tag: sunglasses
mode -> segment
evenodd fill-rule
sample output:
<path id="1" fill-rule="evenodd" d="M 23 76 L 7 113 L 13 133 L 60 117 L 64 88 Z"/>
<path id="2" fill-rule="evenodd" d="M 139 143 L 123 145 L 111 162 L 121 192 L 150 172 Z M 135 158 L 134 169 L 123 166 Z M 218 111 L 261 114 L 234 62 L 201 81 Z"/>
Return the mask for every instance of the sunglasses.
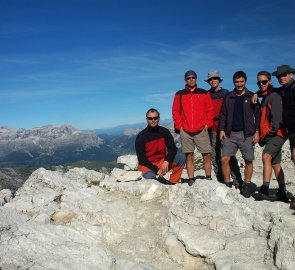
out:
<path id="1" fill-rule="evenodd" d="M 187 77 L 186 80 L 193 80 L 197 78 L 193 76 L 192 76 L 191 77 Z"/>
<path id="2" fill-rule="evenodd" d="M 275 77 L 277 77 L 278 78 L 285 77 L 290 73 L 284 73 Z"/>
<path id="3" fill-rule="evenodd" d="M 220 78 L 218 77 L 212 77 L 207 81 L 209 82 L 213 80 L 220 80 Z"/>
<path id="4" fill-rule="evenodd" d="M 159 116 L 155 116 L 157 117 L 148 117 L 146 118 L 150 121 L 154 120 L 158 120 L 159 118 Z"/>
<path id="5" fill-rule="evenodd" d="M 260 84 L 265 85 L 270 81 L 268 80 L 260 80 L 262 81 L 257 81 L 257 85 L 259 86 Z"/>

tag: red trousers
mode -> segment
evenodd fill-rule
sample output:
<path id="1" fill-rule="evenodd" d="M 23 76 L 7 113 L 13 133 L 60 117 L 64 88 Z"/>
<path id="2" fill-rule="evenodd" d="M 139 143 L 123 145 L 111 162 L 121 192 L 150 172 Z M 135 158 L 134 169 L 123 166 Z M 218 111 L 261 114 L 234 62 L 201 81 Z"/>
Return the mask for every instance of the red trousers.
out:
<path id="1" fill-rule="evenodd" d="M 171 164 L 170 162 L 168 169 L 169 171 L 172 170 L 169 181 L 172 183 L 178 183 L 180 179 L 184 166 L 185 165 L 178 165 L 174 162 L 172 162 Z M 138 166 L 138 170 L 142 172 L 143 174 L 149 172 L 151 172 L 151 169 L 142 165 L 139 164 Z M 152 164 L 156 166 L 160 169 L 161 168 L 164 161 L 164 159 L 162 159 L 156 162 L 152 162 Z"/>

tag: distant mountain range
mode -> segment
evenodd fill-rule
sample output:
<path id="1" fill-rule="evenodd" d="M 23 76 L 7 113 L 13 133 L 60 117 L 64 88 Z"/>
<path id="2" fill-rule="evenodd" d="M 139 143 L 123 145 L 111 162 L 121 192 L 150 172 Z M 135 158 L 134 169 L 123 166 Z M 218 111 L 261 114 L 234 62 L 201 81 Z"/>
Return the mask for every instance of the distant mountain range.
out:
<path id="1" fill-rule="evenodd" d="M 117 156 L 135 153 L 134 145 L 136 136 L 146 125 L 146 123 L 139 123 L 130 125 L 123 125 L 109 129 L 101 129 L 81 131 L 69 125 L 57 126 L 49 125 L 31 129 L 13 129 L 6 127 L 0 127 L 0 167 L 23 166 L 33 166 L 38 167 L 48 165 L 63 165 L 83 160 L 88 161 L 103 161 L 107 162 L 116 160 Z M 169 127 L 173 121 L 165 119 L 161 124 Z"/>

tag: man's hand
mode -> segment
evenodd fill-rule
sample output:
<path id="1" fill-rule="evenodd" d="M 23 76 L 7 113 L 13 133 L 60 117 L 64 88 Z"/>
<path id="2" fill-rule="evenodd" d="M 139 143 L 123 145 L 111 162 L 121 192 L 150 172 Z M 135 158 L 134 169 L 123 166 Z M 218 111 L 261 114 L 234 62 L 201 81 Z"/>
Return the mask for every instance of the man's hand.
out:
<path id="1" fill-rule="evenodd" d="M 252 102 L 253 104 L 257 104 L 258 98 L 258 96 L 256 92 L 252 97 Z"/>
<path id="2" fill-rule="evenodd" d="M 162 169 L 162 174 L 164 175 L 168 172 L 169 162 L 168 161 L 164 161 L 162 165 L 161 171 Z"/>
<path id="3" fill-rule="evenodd" d="M 259 131 L 256 131 L 253 136 L 252 139 L 253 144 L 255 144 L 259 142 Z"/>
<path id="4" fill-rule="evenodd" d="M 169 164 L 169 162 L 168 161 L 164 161 L 161 168 L 158 170 L 157 175 L 162 177 L 167 173 L 169 169 L 168 170 Z"/>
<path id="5" fill-rule="evenodd" d="M 224 131 L 220 131 L 219 137 L 222 142 L 226 137 L 225 132 Z"/>

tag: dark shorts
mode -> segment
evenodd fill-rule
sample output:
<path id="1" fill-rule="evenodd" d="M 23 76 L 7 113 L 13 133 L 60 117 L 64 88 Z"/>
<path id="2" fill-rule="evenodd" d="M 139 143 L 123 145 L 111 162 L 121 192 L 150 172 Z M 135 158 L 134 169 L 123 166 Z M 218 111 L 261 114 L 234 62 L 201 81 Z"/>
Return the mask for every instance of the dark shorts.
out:
<path id="1" fill-rule="evenodd" d="M 239 149 L 241 153 L 244 160 L 247 161 L 252 161 L 255 159 L 254 156 L 254 146 L 252 142 L 252 136 L 245 138 L 244 137 L 244 133 L 243 131 L 235 132 L 232 131 L 230 135 L 230 136 L 223 140 L 222 155 L 222 156 L 226 156 L 230 157 L 231 156 L 235 156 L 238 150 Z"/>
<path id="2" fill-rule="evenodd" d="M 279 136 L 275 136 L 267 140 L 265 146 L 263 150 L 263 154 L 266 153 L 270 154 L 272 157 L 272 164 L 277 164 L 281 163 L 282 153 L 282 149 L 284 142 L 285 144 L 285 139 Z"/>

